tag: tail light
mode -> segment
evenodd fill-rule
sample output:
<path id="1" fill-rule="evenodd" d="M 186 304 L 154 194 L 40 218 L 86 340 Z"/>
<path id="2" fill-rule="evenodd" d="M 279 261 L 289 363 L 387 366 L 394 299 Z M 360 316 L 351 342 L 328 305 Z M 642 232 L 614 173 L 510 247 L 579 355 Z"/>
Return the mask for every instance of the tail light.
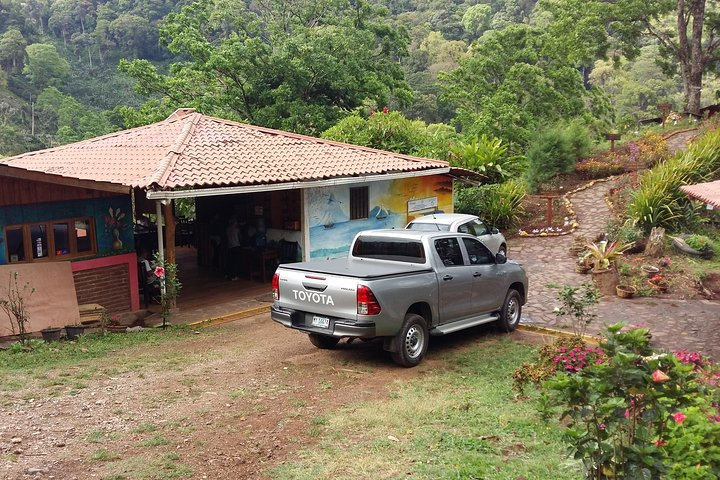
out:
<path id="1" fill-rule="evenodd" d="M 370 288 L 364 285 L 357 285 L 357 313 L 360 315 L 376 315 L 381 312 L 381 308 L 376 298 Z"/>
<path id="2" fill-rule="evenodd" d="M 276 272 L 273 276 L 272 281 L 272 288 L 273 298 L 275 301 L 279 301 L 280 297 L 279 286 L 279 276 Z"/>

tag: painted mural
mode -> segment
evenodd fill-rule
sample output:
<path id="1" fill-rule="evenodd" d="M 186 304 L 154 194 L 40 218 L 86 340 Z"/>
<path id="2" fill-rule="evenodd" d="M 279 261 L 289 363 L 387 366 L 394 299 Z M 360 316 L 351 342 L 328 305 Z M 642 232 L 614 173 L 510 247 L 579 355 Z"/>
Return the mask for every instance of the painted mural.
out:
<path id="1" fill-rule="evenodd" d="M 7 251 L 4 236 L 6 226 L 82 217 L 94 217 L 97 242 L 98 256 L 103 256 L 124 253 L 134 250 L 134 242 L 131 209 L 131 201 L 129 196 L 117 196 L 86 200 L 79 200 L 6 207 L 0 208 L 0 264 L 8 264 Z"/>
<path id="2" fill-rule="evenodd" d="M 452 180 L 444 176 L 427 176 L 351 185 L 310 189 L 306 193 L 309 233 L 309 251 L 311 259 L 334 258 L 346 255 L 354 236 L 362 230 L 389 228 L 403 228 L 411 219 L 433 212 L 452 213 Z M 350 187 L 368 186 L 368 218 L 362 219 L 350 220 Z"/>

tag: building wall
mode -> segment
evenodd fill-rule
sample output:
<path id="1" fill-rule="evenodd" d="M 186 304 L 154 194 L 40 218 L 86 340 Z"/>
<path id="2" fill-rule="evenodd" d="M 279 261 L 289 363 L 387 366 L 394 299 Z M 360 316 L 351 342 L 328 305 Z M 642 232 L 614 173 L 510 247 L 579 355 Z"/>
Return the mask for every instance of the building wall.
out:
<path id="1" fill-rule="evenodd" d="M 120 195 L 120 196 L 30 204 L 0 207 L 0 264 L 8 264 L 4 239 L 4 227 L 11 225 L 23 224 L 27 223 L 81 217 L 94 217 L 98 251 L 97 256 L 113 255 L 130 251 L 134 251 L 134 243 L 130 195 Z M 111 208 L 115 214 L 120 208 L 120 215 L 124 215 L 120 221 L 119 238 L 122 243 L 119 249 L 115 249 L 113 232 L 106 222 Z"/>
<path id="2" fill-rule="evenodd" d="M 319 188 L 307 189 L 305 193 L 306 217 L 305 225 L 308 231 L 309 259 L 334 258 L 346 255 L 354 236 L 361 230 L 387 228 L 404 228 L 407 223 L 414 218 L 428 213 L 438 212 L 453 213 L 453 192 L 452 181 L 449 177 L 438 175 Z M 367 186 L 369 199 L 369 219 L 350 220 L 350 188 Z"/>
<path id="3" fill-rule="evenodd" d="M 130 263 L 122 263 L 114 265 L 102 266 L 73 272 L 77 301 L 79 305 L 86 304 L 99 304 L 105 307 L 109 313 L 113 313 L 134 310 L 131 299 Z"/>

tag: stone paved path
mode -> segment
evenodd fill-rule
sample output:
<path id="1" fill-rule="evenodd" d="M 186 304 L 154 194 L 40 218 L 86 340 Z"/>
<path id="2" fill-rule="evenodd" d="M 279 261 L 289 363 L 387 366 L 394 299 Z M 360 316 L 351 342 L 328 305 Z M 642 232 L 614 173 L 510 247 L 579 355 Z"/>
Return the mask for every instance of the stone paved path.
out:
<path id="1" fill-rule="evenodd" d="M 648 326 L 653 336 L 653 343 L 659 347 L 671 349 L 688 348 L 720 359 L 720 302 L 701 300 L 681 300 L 658 297 L 641 297 L 628 300 L 613 296 L 603 296 L 597 308 L 598 317 L 589 329 L 589 333 L 598 333 L 602 325 L 623 321 L 629 324 Z M 548 284 L 577 286 L 591 280 L 591 276 L 574 273 L 574 260 L 567 252 L 574 236 L 567 235 L 560 237 L 519 237 L 510 243 L 510 257 L 523 263 L 527 270 L 530 282 L 530 293 L 523 311 L 522 323 L 571 330 L 571 324 L 553 314 L 553 309 L 561 303 L 557 299 L 557 289 L 549 288 Z M 600 182 L 589 188 L 575 194 L 571 198 L 580 226 L 575 233 L 584 235 L 591 240 L 604 230 L 609 217 L 609 209 L 604 200 L 604 194 L 613 186 L 612 182 Z"/>

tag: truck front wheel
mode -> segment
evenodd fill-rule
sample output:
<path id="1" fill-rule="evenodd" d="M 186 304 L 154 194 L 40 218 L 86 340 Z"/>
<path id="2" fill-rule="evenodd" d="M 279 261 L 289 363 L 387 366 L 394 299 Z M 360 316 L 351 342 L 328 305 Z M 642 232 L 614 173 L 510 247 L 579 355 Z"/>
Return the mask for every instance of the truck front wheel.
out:
<path id="1" fill-rule="evenodd" d="M 427 324 L 424 318 L 416 314 L 407 314 L 405 318 L 401 329 L 396 336 L 397 350 L 392 352 L 392 358 L 398 364 L 405 367 L 413 367 L 421 363 L 427 350 L 429 337 Z"/>
<path id="2" fill-rule="evenodd" d="M 322 349 L 331 349 L 335 347 L 339 341 L 339 338 L 322 335 L 311 333 L 310 332 L 309 337 L 310 342 L 316 347 Z"/>
<path id="3" fill-rule="evenodd" d="M 519 292 L 514 289 L 510 289 L 505 298 L 498 322 L 502 330 L 509 333 L 515 330 L 520 322 L 522 307 L 521 298 Z"/>

